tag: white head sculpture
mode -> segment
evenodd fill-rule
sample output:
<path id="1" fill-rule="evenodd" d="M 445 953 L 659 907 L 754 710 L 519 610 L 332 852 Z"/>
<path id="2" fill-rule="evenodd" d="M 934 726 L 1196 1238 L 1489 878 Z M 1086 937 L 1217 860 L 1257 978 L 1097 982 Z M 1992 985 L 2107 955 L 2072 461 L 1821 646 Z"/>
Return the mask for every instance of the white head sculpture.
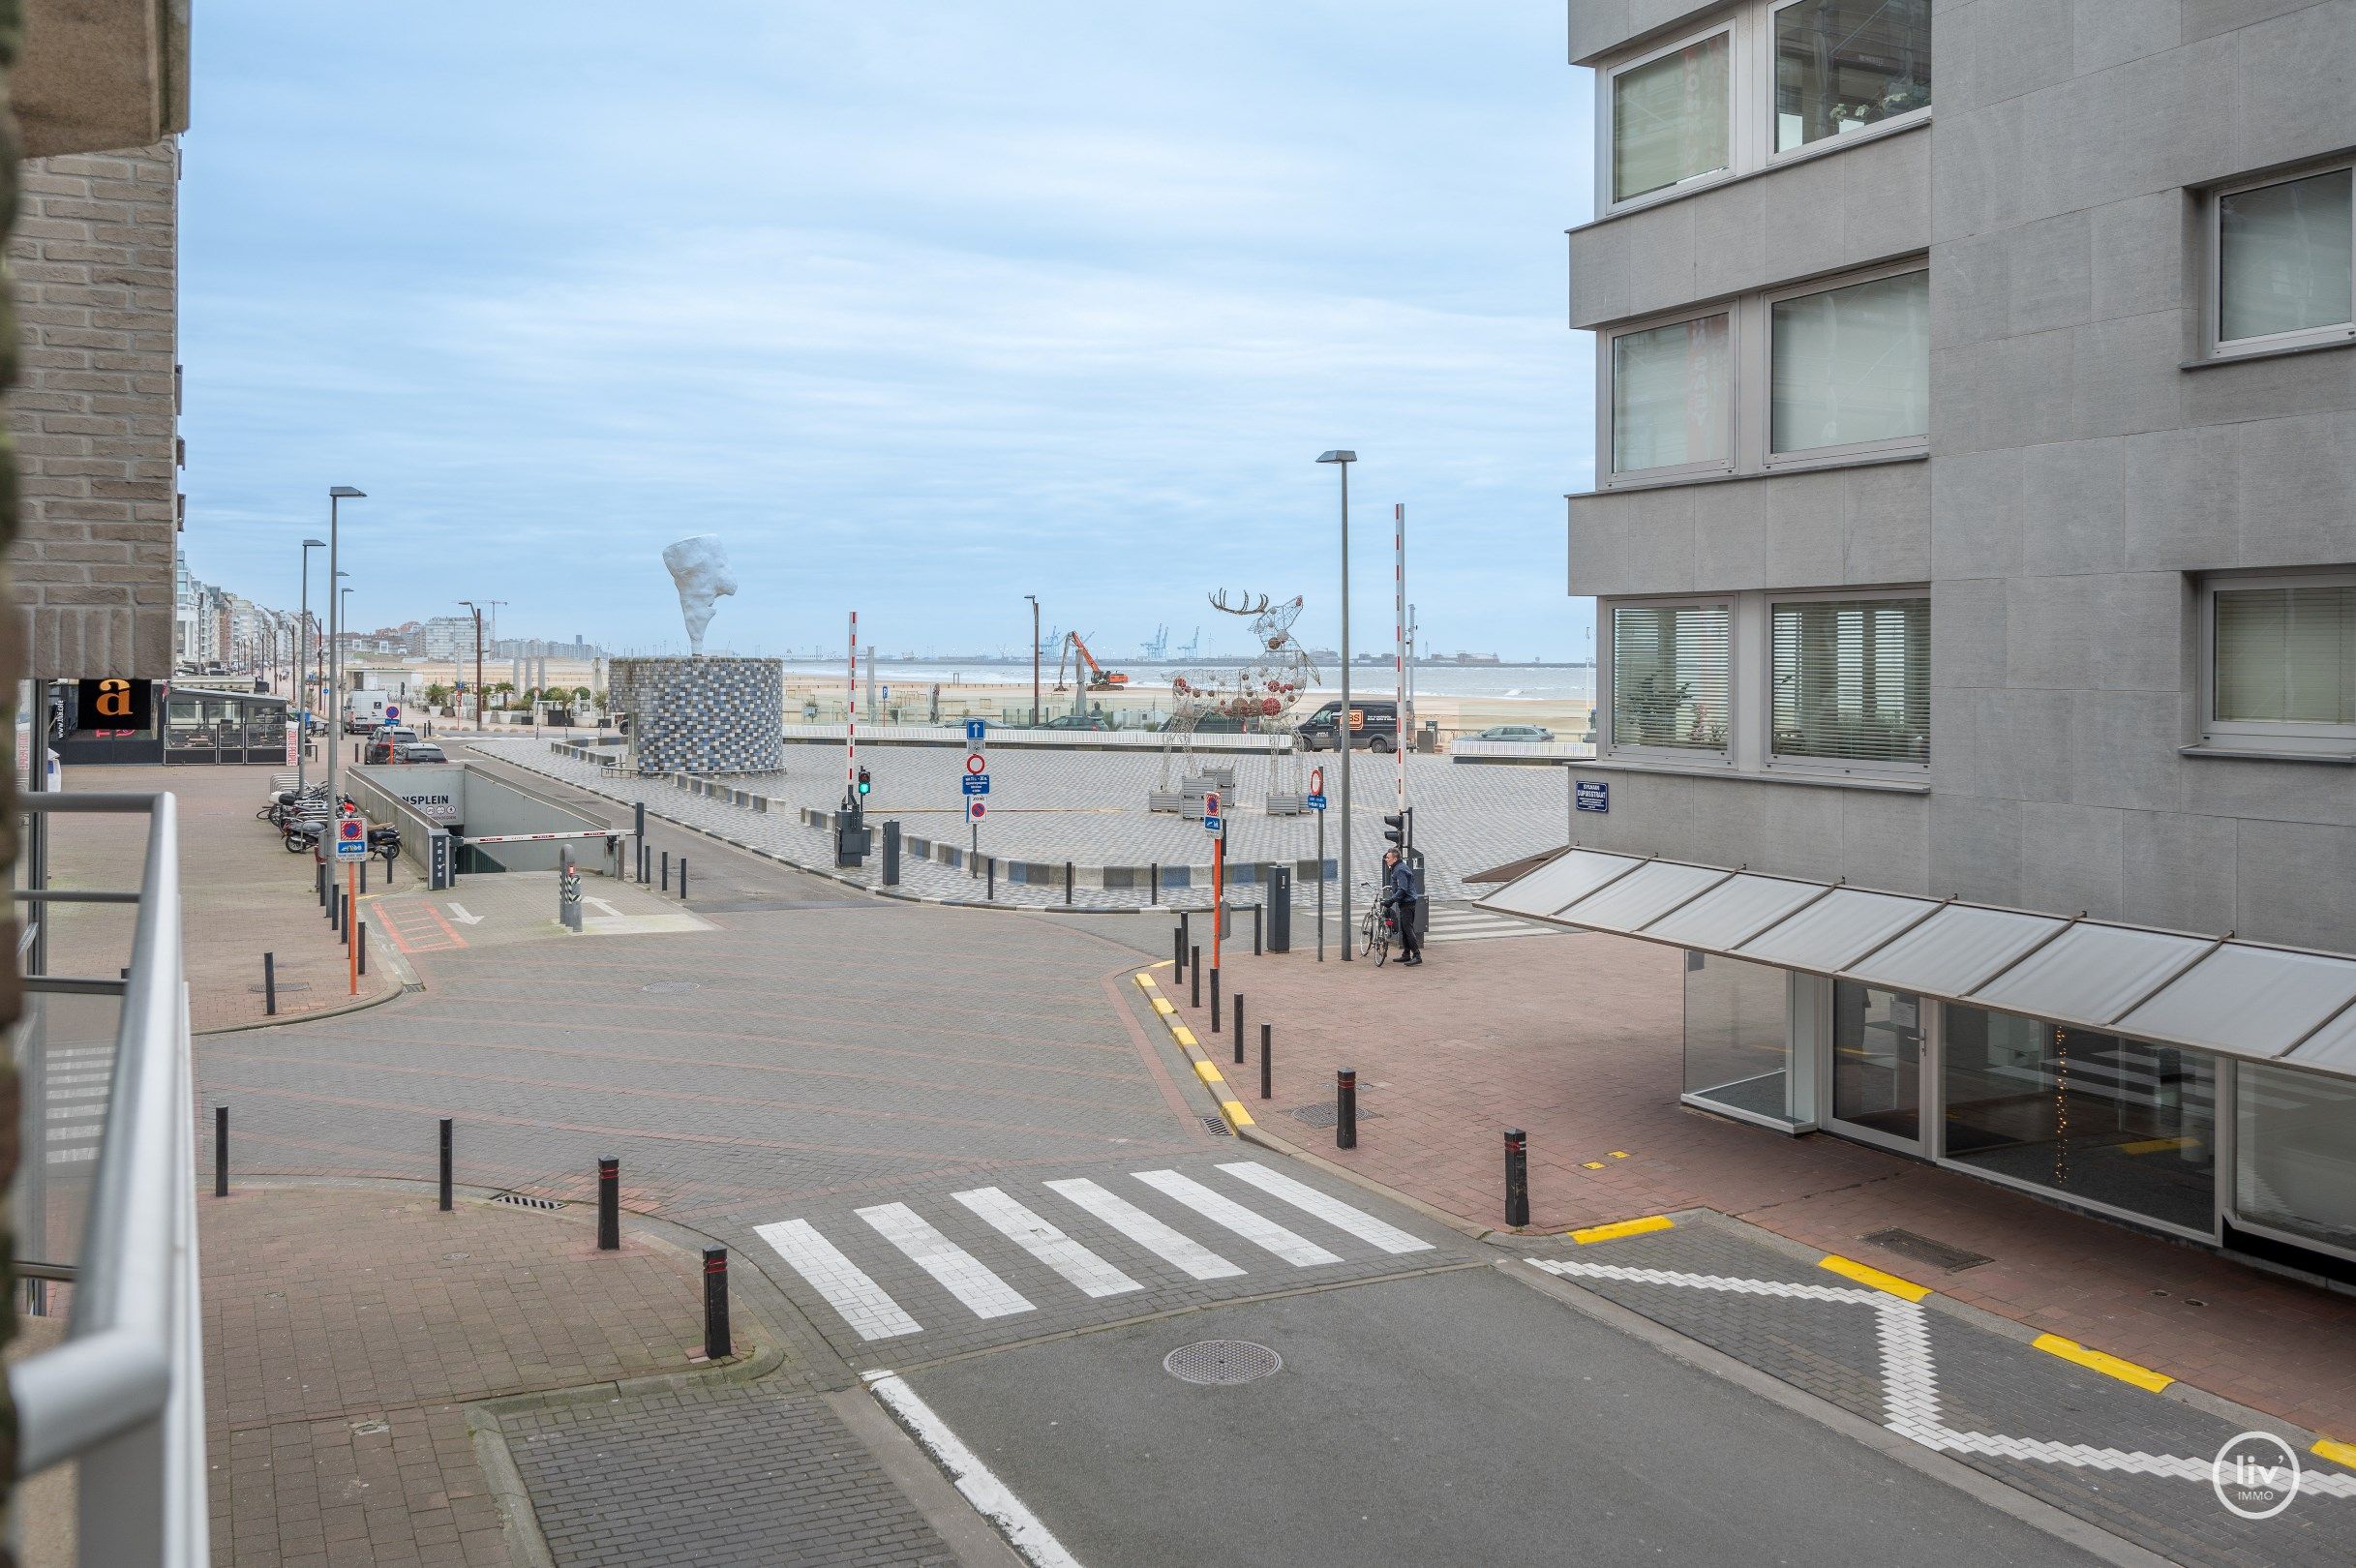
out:
<path id="1" fill-rule="evenodd" d="M 677 542 L 664 549 L 663 559 L 677 586 L 692 656 L 702 656 L 704 634 L 715 611 L 717 597 L 736 594 L 738 585 L 729 567 L 725 547 L 715 535 L 697 535 Z"/>

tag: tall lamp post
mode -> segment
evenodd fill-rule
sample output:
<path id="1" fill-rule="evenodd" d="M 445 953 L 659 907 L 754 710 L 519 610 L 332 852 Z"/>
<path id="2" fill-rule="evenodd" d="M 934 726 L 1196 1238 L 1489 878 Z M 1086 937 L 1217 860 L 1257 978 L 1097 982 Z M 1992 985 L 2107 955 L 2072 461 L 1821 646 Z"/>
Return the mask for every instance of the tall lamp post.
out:
<path id="1" fill-rule="evenodd" d="M 472 614 L 475 634 L 474 689 L 476 713 L 475 728 L 478 733 L 483 730 L 483 610 L 473 601 L 459 601 L 463 607 L 468 608 Z"/>
<path id="2" fill-rule="evenodd" d="M 1354 739 L 1350 730 L 1350 661 L 1347 468 L 1358 458 L 1353 450 L 1329 450 L 1315 461 L 1338 466 L 1341 482 L 1341 633 L 1340 638 L 1341 704 L 1336 726 L 1341 777 L 1340 907 L 1341 917 L 1341 957 L 1344 962 L 1352 961 L 1351 889 L 1351 753 Z"/>
<path id="3" fill-rule="evenodd" d="M 330 611 L 327 698 L 334 704 L 340 687 L 341 595 L 334 591 L 336 581 L 344 575 L 339 568 L 340 522 L 340 501 L 345 498 L 364 498 L 365 493 L 353 487 L 339 484 L 329 490 L 331 517 L 329 548 L 330 590 Z M 340 746 L 341 727 L 338 718 L 330 712 L 330 740 L 327 750 L 327 780 L 329 807 L 332 816 L 337 799 L 337 752 Z"/>
<path id="4" fill-rule="evenodd" d="M 1040 721 L 1041 686 L 1040 607 L 1036 593 L 1023 595 L 1033 608 L 1034 624 L 1032 640 L 1034 676 L 1033 686 L 1033 705 L 1031 712 L 1031 726 L 1036 727 Z"/>
<path id="5" fill-rule="evenodd" d="M 305 785 L 306 762 L 311 737 L 309 689 L 311 676 L 308 596 L 309 555 L 313 549 L 325 547 L 325 542 L 306 538 L 302 543 L 302 575 L 301 607 L 296 642 L 294 693 L 299 718 L 297 785 L 298 795 Z"/>

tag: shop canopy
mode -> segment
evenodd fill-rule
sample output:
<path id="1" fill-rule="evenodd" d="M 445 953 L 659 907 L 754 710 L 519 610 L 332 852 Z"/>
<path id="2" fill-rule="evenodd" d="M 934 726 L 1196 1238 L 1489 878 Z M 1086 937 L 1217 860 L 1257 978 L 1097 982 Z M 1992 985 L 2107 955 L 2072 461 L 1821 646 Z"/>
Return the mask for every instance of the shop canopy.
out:
<path id="1" fill-rule="evenodd" d="M 2156 1041 L 2356 1077 L 2356 958 L 2245 942 L 1891 893 L 1682 862 L 1572 848 L 1485 896 L 1482 906 L 1555 925 L 1606 932 Z"/>

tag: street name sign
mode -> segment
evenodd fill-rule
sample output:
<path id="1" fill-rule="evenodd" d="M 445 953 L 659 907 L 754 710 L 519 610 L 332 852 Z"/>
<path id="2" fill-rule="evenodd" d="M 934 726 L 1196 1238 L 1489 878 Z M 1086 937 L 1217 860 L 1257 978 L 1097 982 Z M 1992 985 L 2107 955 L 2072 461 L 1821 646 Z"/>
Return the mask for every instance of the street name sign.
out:
<path id="1" fill-rule="evenodd" d="M 1580 811 L 1608 814 L 1610 808 L 1608 781 L 1574 781 L 1575 808 Z"/>
<path id="2" fill-rule="evenodd" d="M 1327 798 L 1322 792 L 1306 796 L 1306 803 L 1312 810 L 1322 811 L 1326 809 L 1328 802 Z"/>
<path id="3" fill-rule="evenodd" d="M 962 777 L 963 794 L 970 797 L 986 796 L 990 791 L 990 781 L 987 772 L 970 772 Z"/>

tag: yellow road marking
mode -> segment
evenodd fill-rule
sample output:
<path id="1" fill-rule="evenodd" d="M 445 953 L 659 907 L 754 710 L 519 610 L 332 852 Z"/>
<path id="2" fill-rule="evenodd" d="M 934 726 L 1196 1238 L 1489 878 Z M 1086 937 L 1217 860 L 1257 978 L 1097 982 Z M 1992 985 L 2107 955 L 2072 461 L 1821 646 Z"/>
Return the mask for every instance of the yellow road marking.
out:
<path id="1" fill-rule="evenodd" d="M 1171 1026 L 1173 1037 L 1180 1044 L 1187 1046 L 1196 1046 L 1199 1042 L 1189 1028 L 1173 1024 Z"/>
<path id="2" fill-rule="evenodd" d="M 1652 1216 L 1568 1231 L 1569 1237 L 1582 1246 L 1674 1227 L 1674 1221 L 1665 1216 Z"/>
<path id="3" fill-rule="evenodd" d="M 1622 1159 L 1629 1158 L 1628 1154 L 1623 1151 L 1610 1151 L 1610 1157 L 1614 1159 Z"/>
<path id="4" fill-rule="evenodd" d="M 1604 1163 L 1601 1161 L 1586 1161 L 1583 1163 L 1583 1167 L 1588 1169 L 1597 1169 L 1604 1168 Z"/>
<path id="5" fill-rule="evenodd" d="M 1254 1120 L 1248 1112 L 1240 1101 L 1230 1099 L 1221 1101 L 1223 1110 L 1228 1118 L 1231 1124 L 1237 1126 L 1255 1125 Z"/>
<path id="6" fill-rule="evenodd" d="M 2322 1458 L 2356 1471 L 2356 1444 L 2346 1443 L 2325 1438 L 2313 1443 L 2311 1451 Z"/>
<path id="7" fill-rule="evenodd" d="M 2121 1153 L 2132 1156 L 2169 1152 L 2200 1146 L 2201 1140 L 2195 1137 L 2180 1136 L 2129 1142 L 2118 1146 Z"/>
<path id="8" fill-rule="evenodd" d="M 1156 983 L 1149 974 L 1139 973 L 1133 977 L 1135 982 L 1142 988 L 1150 992 L 1156 989 Z"/>
<path id="9" fill-rule="evenodd" d="M 1223 1078 L 1218 1070 L 1206 1061 L 1195 1061 L 1193 1065 L 1199 1077 L 1207 1083 L 1223 1083 Z"/>
<path id="10" fill-rule="evenodd" d="M 2084 1347 L 2076 1342 L 2051 1334 L 2041 1334 L 2033 1342 L 2034 1347 L 2154 1393 L 2163 1391 L 2175 1379 L 2130 1362 Z"/>
<path id="11" fill-rule="evenodd" d="M 1155 996 L 1152 1000 L 1153 1009 L 1159 1013 L 1165 1015 L 1174 1014 L 1177 1010 L 1174 1005 L 1165 999 Z"/>
<path id="12" fill-rule="evenodd" d="M 1161 960 L 1151 965 L 1150 964 L 1149 969 L 1157 969 L 1172 967 L 1175 960 Z"/>
<path id="13" fill-rule="evenodd" d="M 1872 1287 L 1912 1302 L 1917 1302 L 1933 1293 L 1929 1288 L 1861 1263 L 1828 1253 L 1818 1266 Z"/>

